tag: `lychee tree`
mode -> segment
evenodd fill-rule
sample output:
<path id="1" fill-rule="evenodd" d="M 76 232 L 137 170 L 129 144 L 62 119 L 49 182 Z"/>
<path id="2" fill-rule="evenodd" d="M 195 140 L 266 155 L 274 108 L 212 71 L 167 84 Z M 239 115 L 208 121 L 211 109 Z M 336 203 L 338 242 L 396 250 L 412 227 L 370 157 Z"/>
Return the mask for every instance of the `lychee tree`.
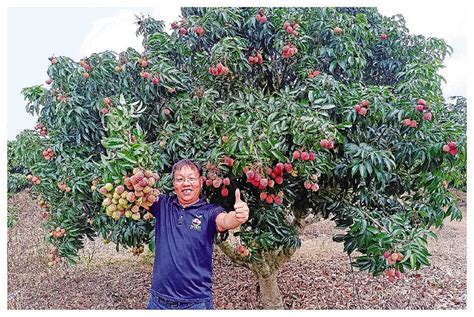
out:
<path id="1" fill-rule="evenodd" d="M 234 233 L 239 245 L 230 244 L 227 232 L 217 237 L 218 246 L 235 262 L 251 270 L 258 280 L 264 308 L 283 308 L 276 278 L 277 271 L 300 246 L 299 234 L 312 220 L 330 218 L 343 231 L 334 237 L 353 258 L 352 265 L 375 275 L 385 273 L 392 282 L 408 269 L 416 269 L 429 264 L 428 238 L 436 236 L 431 229 L 442 226 L 444 218 L 461 219 L 454 197 L 448 189 L 451 175 L 466 164 L 465 127 L 454 118 L 442 96 L 439 70 L 451 48 L 442 40 L 409 33 L 402 16 L 384 17 L 373 8 L 183 8 L 181 21 L 172 22 L 170 35 L 164 31 L 164 24 L 149 17 L 139 17 L 137 35 L 143 36 L 144 53 L 129 49 L 119 54 L 109 51 L 93 54 L 77 62 L 63 56 L 51 57 L 46 82 L 50 87 L 35 86 L 24 89 L 28 112 L 39 116 L 36 136 L 31 131 L 19 138 L 12 154 L 22 158 L 30 171 L 33 191 L 49 209 L 46 225 L 51 229 L 51 265 L 65 259 L 74 262 L 85 237 L 93 238 L 99 235 L 139 254 L 144 243 L 153 248 L 153 219 L 145 209 L 159 192 L 171 192 L 170 172 L 173 163 L 182 158 L 194 158 L 203 164 L 206 184 L 203 195 L 231 211 L 234 202 L 233 191 L 239 187 L 251 209 L 249 221 Z"/>

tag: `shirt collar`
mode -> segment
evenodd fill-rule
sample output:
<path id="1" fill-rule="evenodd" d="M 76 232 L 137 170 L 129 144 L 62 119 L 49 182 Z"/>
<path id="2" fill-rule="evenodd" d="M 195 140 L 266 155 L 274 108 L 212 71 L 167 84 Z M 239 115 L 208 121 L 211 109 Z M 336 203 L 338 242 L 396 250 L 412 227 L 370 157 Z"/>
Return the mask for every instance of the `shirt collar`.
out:
<path id="1" fill-rule="evenodd" d="M 200 207 L 206 204 L 206 201 L 204 197 L 201 197 L 197 202 L 189 206 L 183 208 L 189 208 Z M 172 204 L 174 204 L 179 207 L 183 207 L 182 206 L 179 202 L 177 195 L 173 195 L 172 198 Z"/>

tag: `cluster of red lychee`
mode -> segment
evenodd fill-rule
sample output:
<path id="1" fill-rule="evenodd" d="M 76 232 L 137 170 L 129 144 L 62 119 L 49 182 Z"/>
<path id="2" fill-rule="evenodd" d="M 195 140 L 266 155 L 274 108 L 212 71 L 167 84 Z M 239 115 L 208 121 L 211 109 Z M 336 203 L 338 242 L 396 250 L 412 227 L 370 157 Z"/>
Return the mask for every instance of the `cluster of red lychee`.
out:
<path id="1" fill-rule="evenodd" d="M 285 58 L 289 58 L 295 55 L 298 51 L 298 49 L 293 45 L 295 44 L 291 43 L 284 46 L 283 45 L 282 52 L 282 57 Z"/>
<path id="2" fill-rule="evenodd" d="M 101 113 L 105 115 L 106 114 L 109 112 L 109 109 L 112 105 L 110 98 L 107 97 L 103 99 L 103 101 L 105 105 L 101 110 Z"/>
<path id="3" fill-rule="evenodd" d="M 49 234 L 49 236 L 52 236 L 54 238 L 60 238 L 67 235 L 65 228 L 57 227 L 56 229 L 51 231 Z"/>
<path id="4" fill-rule="evenodd" d="M 179 33 L 184 36 L 188 34 L 188 31 L 186 27 L 188 22 L 187 19 L 183 19 L 185 18 L 181 19 L 179 23 L 175 21 L 172 23 L 171 24 L 171 28 L 174 29 L 178 29 L 179 27 Z"/>
<path id="5" fill-rule="evenodd" d="M 92 68 L 89 63 L 81 59 L 79 62 L 79 63 L 85 70 L 90 72 L 91 70 L 92 72 Z"/>
<path id="6" fill-rule="evenodd" d="M 401 253 L 397 252 L 391 253 L 389 250 L 385 251 L 383 255 L 386 260 L 388 265 L 392 265 L 403 260 L 404 259 L 404 255 Z"/>
<path id="7" fill-rule="evenodd" d="M 54 153 L 53 149 L 49 147 L 50 148 L 48 148 L 42 152 L 43 157 L 47 160 L 51 160 L 54 156 L 55 153 Z"/>
<path id="8" fill-rule="evenodd" d="M 246 166 L 243 170 L 247 178 L 247 182 L 257 187 L 262 190 L 268 187 L 273 189 L 275 183 L 281 185 L 284 180 L 283 176 L 283 172 L 291 173 L 293 169 L 291 163 L 284 163 L 278 162 L 274 168 L 270 167 L 265 168 L 265 174 L 261 166 L 250 167 Z"/>
<path id="9" fill-rule="evenodd" d="M 62 181 L 60 182 L 58 182 L 57 185 L 60 191 L 65 192 L 70 192 L 72 189 L 68 186 L 66 182 Z"/>
<path id="10" fill-rule="evenodd" d="M 52 78 L 49 78 L 44 82 L 49 85 L 53 82 L 53 79 Z"/>
<path id="11" fill-rule="evenodd" d="M 118 220 L 123 216 L 137 220 L 141 219 L 140 207 L 149 208 L 156 200 L 160 193 L 159 189 L 154 188 L 156 182 L 160 179 L 159 175 L 148 170 L 144 170 L 140 168 L 134 168 L 133 173 L 130 177 L 129 175 L 123 177 L 123 185 L 119 185 L 114 188 L 113 184 L 108 183 L 99 189 L 100 193 L 106 197 L 101 204 L 106 210 L 106 214 L 116 220 Z M 142 217 L 146 220 L 153 218 L 152 214 L 148 212 Z"/>
<path id="12" fill-rule="evenodd" d="M 85 61 L 81 59 L 79 62 L 79 64 L 83 67 L 85 71 L 82 73 L 82 77 L 87 78 L 91 77 L 90 76 L 90 72 L 92 71 L 92 67 Z"/>
<path id="13" fill-rule="evenodd" d="M 343 29 L 339 27 L 335 27 L 333 30 L 336 35 L 339 35 L 343 33 Z"/>
<path id="14" fill-rule="evenodd" d="M 319 75 L 320 75 L 321 72 L 318 70 L 314 71 L 308 73 L 308 78 L 313 78 Z"/>
<path id="15" fill-rule="evenodd" d="M 329 150 L 334 148 L 334 141 L 332 140 L 326 139 L 324 139 L 320 141 L 320 146 L 325 149 L 328 149 Z"/>
<path id="16" fill-rule="evenodd" d="M 198 25 L 199 26 L 195 26 L 193 30 L 198 36 L 203 36 L 205 32 L 205 31 L 203 27 Z"/>
<path id="17" fill-rule="evenodd" d="M 297 30 L 299 29 L 299 24 L 292 22 L 285 21 L 283 25 L 284 30 L 289 34 L 290 34 L 296 37 L 299 34 Z"/>
<path id="18" fill-rule="evenodd" d="M 39 204 L 40 207 L 47 210 L 49 209 L 49 207 L 46 201 L 42 199 L 41 199 L 38 204 Z"/>
<path id="19" fill-rule="evenodd" d="M 261 9 L 257 12 L 256 19 L 257 21 L 263 24 L 267 22 L 267 17 L 265 15 L 263 10 Z"/>
<path id="20" fill-rule="evenodd" d="M 53 65 L 58 63 L 58 61 L 56 57 L 52 56 L 48 58 L 50 61 L 52 65 L 53 63 Z"/>
<path id="21" fill-rule="evenodd" d="M 135 247 L 132 248 L 131 251 L 133 255 L 138 256 L 142 253 L 144 252 L 144 247 L 142 244 L 141 246 Z"/>
<path id="22" fill-rule="evenodd" d="M 403 254 L 399 252 L 395 252 L 391 253 L 389 250 L 385 251 L 383 255 L 386 260 L 388 265 L 393 265 L 404 260 L 404 256 Z M 396 269 L 394 268 L 390 268 L 385 270 L 386 275 L 387 275 L 390 282 L 394 282 L 398 277 L 398 280 L 401 276 L 400 272 Z"/>
<path id="23" fill-rule="evenodd" d="M 413 128 L 416 128 L 417 126 L 417 122 L 416 120 L 412 120 L 412 119 L 407 118 L 402 121 L 402 125 L 405 126 Z"/>
<path id="24" fill-rule="evenodd" d="M 41 214 L 41 218 L 43 219 L 47 219 L 49 216 L 50 215 L 49 210 L 49 206 L 45 200 L 41 199 L 40 199 L 38 204 L 43 210 Z"/>
<path id="25" fill-rule="evenodd" d="M 66 95 L 58 94 L 56 98 L 56 100 L 62 103 L 63 102 L 67 102 L 68 98 Z"/>
<path id="26" fill-rule="evenodd" d="M 153 85 L 158 85 L 160 82 L 159 74 L 157 73 L 156 72 L 153 76 L 148 72 L 145 71 L 140 73 L 140 76 L 146 79 L 150 79 L 151 77 L 151 81 Z"/>
<path id="27" fill-rule="evenodd" d="M 227 75 L 229 71 L 229 68 L 225 66 L 221 63 L 218 63 L 215 67 L 212 64 L 209 68 L 209 73 L 214 76 Z"/>
<path id="28" fill-rule="evenodd" d="M 278 162 L 274 168 L 270 167 L 263 168 L 260 163 L 252 167 L 247 166 L 243 168 L 243 172 L 244 172 L 247 178 L 247 183 L 250 183 L 254 186 L 263 191 L 267 189 L 274 188 L 275 184 L 281 185 L 284 180 L 283 172 L 292 173 L 293 171 L 293 167 L 291 163 L 284 163 Z M 260 199 L 265 201 L 269 204 L 276 203 L 274 204 L 281 205 L 283 201 L 284 192 L 280 191 L 276 194 L 265 191 L 260 194 Z"/>
<path id="29" fill-rule="evenodd" d="M 97 184 L 98 184 L 100 179 L 95 179 L 90 183 L 92 184 L 91 187 L 91 191 L 94 192 L 97 188 Z"/>
<path id="30" fill-rule="evenodd" d="M 442 150 L 445 152 L 449 153 L 454 156 L 455 155 L 458 153 L 457 146 L 457 144 L 455 142 L 451 141 L 450 140 L 447 144 L 443 145 Z"/>
<path id="31" fill-rule="evenodd" d="M 415 107 L 416 111 L 423 112 L 422 119 L 426 121 L 431 121 L 432 117 L 432 114 L 429 109 L 424 99 L 420 99 L 417 101 L 417 105 Z"/>
<path id="32" fill-rule="evenodd" d="M 303 185 L 307 190 L 311 190 L 314 192 L 315 192 L 319 190 L 319 185 L 317 184 L 318 180 L 318 176 L 315 174 L 314 173 L 311 177 L 312 181 L 306 180 Z"/>
<path id="33" fill-rule="evenodd" d="M 227 197 L 229 193 L 228 186 L 230 186 L 230 180 L 228 177 L 222 178 L 224 177 L 219 176 L 219 170 L 216 164 L 207 163 L 205 167 L 205 174 L 204 179 L 205 177 L 205 183 L 207 187 L 213 187 L 218 190 L 222 185 L 221 192 L 221 197 Z M 224 157 L 224 162 L 228 167 L 232 167 L 235 160 L 227 156 Z"/>
<path id="34" fill-rule="evenodd" d="M 39 123 L 34 127 L 34 128 L 40 136 L 44 136 L 48 135 L 48 131 L 46 127 L 43 124 Z"/>
<path id="35" fill-rule="evenodd" d="M 85 72 L 84 71 L 82 75 L 84 78 L 88 78 L 90 77 L 90 73 L 92 70 L 92 66 L 91 68 L 90 64 L 83 60 L 81 60 L 80 59 L 79 64 L 84 68 Z"/>
<path id="36" fill-rule="evenodd" d="M 228 156 L 224 156 L 223 160 L 225 165 L 229 166 L 227 167 L 232 167 L 234 163 L 234 159 Z"/>
<path id="37" fill-rule="evenodd" d="M 389 36 L 385 33 L 383 33 L 380 35 L 380 39 L 382 40 L 386 40 L 388 37 Z"/>
<path id="38" fill-rule="evenodd" d="M 144 68 L 148 67 L 149 63 L 147 59 L 145 58 L 147 57 L 142 57 L 138 60 L 138 64 L 143 68 Z"/>
<path id="39" fill-rule="evenodd" d="M 27 175 L 27 179 L 31 181 L 34 185 L 38 185 L 41 184 L 41 179 L 39 177 L 29 174 L 31 175 Z"/>
<path id="40" fill-rule="evenodd" d="M 267 192 L 263 192 L 260 194 L 260 198 L 262 201 L 266 201 L 266 203 L 270 204 L 274 203 L 278 205 L 280 205 L 283 203 L 283 199 L 284 193 L 281 191 L 279 191 L 277 195 L 268 193 Z"/>
<path id="41" fill-rule="evenodd" d="M 59 255 L 58 248 L 55 246 L 51 246 L 49 250 L 48 257 L 49 260 L 48 263 L 49 266 L 52 266 L 61 262 L 62 261 Z"/>
<path id="42" fill-rule="evenodd" d="M 394 268 L 388 268 L 390 269 L 386 269 L 385 272 L 390 282 L 392 282 L 392 283 L 396 281 L 396 279 L 400 279 L 401 277 L 401 272 Z"/>
<path id="43" fill-rule="evenodd" d="M 258 51 L 256 55 L 249 56 L 248 59 L 250 65 L 259 64 L 260 66 L 263 62 L 263 59 L 261 53 L 259 52 Z"/>
<path id="44" fill-rule="evenodd" d="M 301 150 L 295 150 L 293 153 L 293 160 L 312 161 L 315 159 L 315 153 L 310 151 L 310 152 L 305 151 Z"/>
<path id="45" fill-rule="evenodd" d="M 362 116 L 364 116 L 366 115 L 368 111 L 368 107 L 370 106 L 370 102 L 367 100 L 362 100 L 361 102 L 357 104 L 353 107 L 356 113 Z"/>

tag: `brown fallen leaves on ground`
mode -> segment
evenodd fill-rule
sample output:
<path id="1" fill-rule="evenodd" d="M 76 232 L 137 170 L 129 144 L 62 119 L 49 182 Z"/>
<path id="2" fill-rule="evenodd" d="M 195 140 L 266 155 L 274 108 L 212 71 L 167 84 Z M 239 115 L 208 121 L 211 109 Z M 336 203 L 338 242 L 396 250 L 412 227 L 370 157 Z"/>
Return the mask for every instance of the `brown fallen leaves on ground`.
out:
<path id="1" fill-rule="evenodd" d="M 364 272 L 352 271 L 349 265 L 349 259 L 341 244 L 332 241 L 333 234 L 337 232 L 332 221 L 322 221 L 308 227 L 302 235 L 302 246 L 280 270 L 277 276 L 286 309 L 466 309 L 466 193 L 458 193 L 464 218 L 461 222 L 446 221 L 444 228 L 438 232 L 439 240 L 429 242 L 432 253 L 432 266 L 416 272 L 407 272 L 397 283 L 389 283 L 385 276 L 374 277 Z M 149 255 L 136 257 L 128 250 L 115 251 L 115 245 L 104 245 L 101 240 L 87 241 L 79 264 L 74 267 L 47 267 L 47 247 L 44 241 L 45 230 L 41 228 L 40 209 L 32 200 L 28 192 L 24 191 L 11 198 L 8 203 L 19 209 L 19 221 L 8 233 L 8 309 L 145 309 L 148 300 L 153 260 Z M 220 250 L 216 249 L 214 256 L 214 301 L 216 309 L 261 309 L 256 280 L 250 271 L 231 262 Z"/>

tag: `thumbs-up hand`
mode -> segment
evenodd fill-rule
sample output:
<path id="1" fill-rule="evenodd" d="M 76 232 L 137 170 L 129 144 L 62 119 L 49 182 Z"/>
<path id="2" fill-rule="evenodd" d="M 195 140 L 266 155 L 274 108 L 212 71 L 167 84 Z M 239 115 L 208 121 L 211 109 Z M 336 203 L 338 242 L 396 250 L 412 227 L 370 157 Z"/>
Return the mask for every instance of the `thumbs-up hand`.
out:
<path id="1" fill-rule="evenodd" d="M 248 220 L 249 214 L 249 209 L 247 203 L 243 202 L 241 199 L 240 195 L 240 190 L 236 188 L 235 195 L 236 201 L 234 205 L 235 215 L 236 219 L 240 224 L 244 223 Z"/>

